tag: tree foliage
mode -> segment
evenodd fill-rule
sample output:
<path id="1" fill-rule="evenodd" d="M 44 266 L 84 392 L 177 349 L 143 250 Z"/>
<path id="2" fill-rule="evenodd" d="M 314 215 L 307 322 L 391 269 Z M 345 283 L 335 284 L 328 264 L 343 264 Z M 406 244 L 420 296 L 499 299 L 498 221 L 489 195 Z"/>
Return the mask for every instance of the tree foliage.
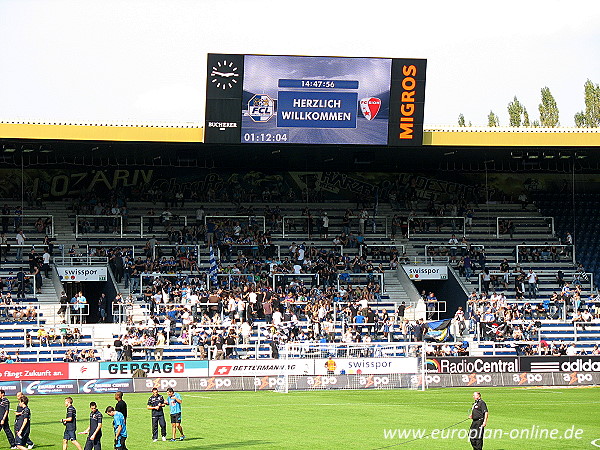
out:
<path id="1" fill-rule="evenodd" d="M 465 119 L 463 114 L 461 113 L 460 112 L 458 119 L 458 123 L 459 127 L 465 127 Z"/>
<path id="2" fill-rule="evenodd" d="M 526 127 L 530 127 L 531 125 L 529 117 L 529 115 L 526 108 L 524 106 L 523 109 L 523 126 Z"/>
<path id="3" fill-rule="evenodd" d="M 559 120 L 559 111 L 555 100 L 548 87 L 541 88 L 541 96 L 542 100 L 538 107 L 540 115 L 540 120 L 541 126 L 546 127 L 556 127 L 560 125 Z"/>
<path id="4" fill-rule="evenodd" d="M 593 128 L 600 127 L 600 85 L 594 83 L 588 79 L 584 85 L 585 99 L 585 110 L 576 113 L 574 119 L 577 127 L 586 127 Z"/>
<path id="5" fill-rule="evenodd" d="M 516 96 L 515 96 L 513 101 L 508 104 L 509 122 L 509 126 L 514 127 L 520 127 L 522 120 L 522 116 L 524 109 L 523 105 L 519 101 Z"/>
<path id="6" fill-rule="evenodd" d="M 491 110 L 488 116 L 488 127 L 498 127 L 499 125 L 499 119 L 497 115 L 492 111 Z"/>

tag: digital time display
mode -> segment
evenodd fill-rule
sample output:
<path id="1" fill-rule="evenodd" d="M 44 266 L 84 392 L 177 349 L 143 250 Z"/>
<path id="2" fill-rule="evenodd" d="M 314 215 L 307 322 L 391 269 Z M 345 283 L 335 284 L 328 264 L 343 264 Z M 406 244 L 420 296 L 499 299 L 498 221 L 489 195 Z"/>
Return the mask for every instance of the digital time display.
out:
<path id="1" fill-rule="evenodd" d="M 355 80 L 331 80 L 289 79 L 280 79 L 278 82 L 278 87 L 283 88 L 313 88 L 318 89 L 322 88 L 331 89 L 358 89 L 359 85 L 359 82 Z"/>
<path id="2" fill-rule="evenodd" d="M 426 60 L 407 59 L 269 55 L 247 55 L 209 54 L 207 69 L 207 96 L 205 142 L 224 143 L 270 143 L 382 145 L 407 146 L 422 145 L 422 129 L 424 108 Z"/>

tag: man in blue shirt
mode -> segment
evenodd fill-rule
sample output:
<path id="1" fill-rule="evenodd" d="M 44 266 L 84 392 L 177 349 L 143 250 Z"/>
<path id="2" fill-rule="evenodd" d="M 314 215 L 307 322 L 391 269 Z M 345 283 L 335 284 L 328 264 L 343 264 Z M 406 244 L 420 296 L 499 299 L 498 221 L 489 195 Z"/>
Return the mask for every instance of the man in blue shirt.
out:
<path id="1" fill-rule="evenodd" d="M 113 417 L 113 425 L 115 437 L 114 446 L 115 450 L 128 450 L 125 443 L 127 436 L 127 430 L 126 426 L 125 419 L 122 413 L 115 410 L 112 406 L 108 406 L 105 411 L 105 413 Z"/>
<path id="2" fill-rule="evenodd" d="M 181 424 L 181 407 L 182 399 L 180 394 L 174 392 L 172 388 L 167 388 L 168 398 L 168 403 L 170 408 L 170 412 L 172 428 L 172 437 L 171 441 L 176 441 L 176 430 L 178 429 L 180 433 L 180 440 L 184 440 L 185 438 Z"/>

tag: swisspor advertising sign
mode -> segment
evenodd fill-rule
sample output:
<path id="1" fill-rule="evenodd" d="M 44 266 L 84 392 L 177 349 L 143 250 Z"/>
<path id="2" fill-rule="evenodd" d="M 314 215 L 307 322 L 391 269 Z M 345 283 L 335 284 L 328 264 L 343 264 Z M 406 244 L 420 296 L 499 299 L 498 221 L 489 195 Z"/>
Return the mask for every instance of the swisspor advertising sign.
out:
<path id="1" fill-rule="evenodd" d="M 209 54 L 207 69 L 207 92 L 205 134 L 205 143 L 345 144 L 407 146 L 418 146 L 422 145 L 425 89 L 426 59 L 363 58 L 343 57 L 253 55 Z"/>

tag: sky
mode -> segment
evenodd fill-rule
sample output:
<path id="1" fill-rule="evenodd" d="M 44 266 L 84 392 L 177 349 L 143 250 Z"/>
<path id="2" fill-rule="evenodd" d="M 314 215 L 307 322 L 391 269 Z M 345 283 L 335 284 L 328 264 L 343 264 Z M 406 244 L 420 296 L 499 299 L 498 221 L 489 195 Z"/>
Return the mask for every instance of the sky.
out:
<path id="1" fill-rule="evenodd" d="M 584 84 L 587 79 L 600 84 L 600 1 L 596 0 L 505 0 L 501 2 L 472 1 L 336 0 L 37 0 L 0 0 L 0 121 L 91 122 L 167 123 L 194 125 L 204 124 L 206 53 L 274 54 L 417 58 L 428 59 L 424 127 L 455 126 L 461 113 L 475 126 L 485 126 L 490 110 L 498 114 L 501 126 L 508 126 L 507 105 L 516 96 L 526 107 L 532 120 L 539 117 L 540 89 L 548 87 L 557 101 L 561 126 L 574 126 L 573 114 L 584 109 Z"/>

